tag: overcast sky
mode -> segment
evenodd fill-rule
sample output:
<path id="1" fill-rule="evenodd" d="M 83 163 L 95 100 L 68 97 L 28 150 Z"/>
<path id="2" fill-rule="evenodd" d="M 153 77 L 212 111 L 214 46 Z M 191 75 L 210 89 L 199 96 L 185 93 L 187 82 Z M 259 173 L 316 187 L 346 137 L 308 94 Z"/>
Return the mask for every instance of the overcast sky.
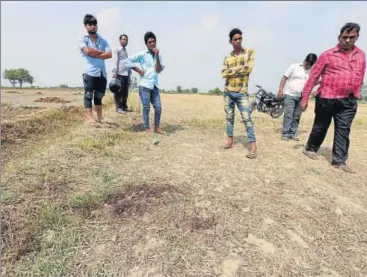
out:
<path id="1" fill-rule="evenodd" d="M 250 91 L 253 91 L 254 84 L 260 84 L 273 91 L 277 90 L 282 74 L 292 62 L 302 62 L 306 55 L 311 52 L 318 54 L 327 49 L 336 45 L 341 26 L 349 20 L 361 24 L 361 32 L 357 45 L 367 51 L 367 2 L 307 2 L 303 1 L 295 2 L 178 2 L 129 2 L 123 1 L 109 2 L 105 1 L 63 2 L 20 2 L 1 2 L 1 74 L 6 68 L 27 68 L 35 78 L 35 86 L 56 86 L 62 84 L 73 86 L 82 86 L 83 60 L 78 49 L 78 39 L 85 34 L 83 18 L 86 13 L 93 13 L 98 19 L 100 35 L 107 39 L 111 47 L 116 47 L 120 33 L 127 33 L 129 37 L 128 51 L 130 55 L 145 49 L 143 34 L 150 29 L 156 34 L 163 62 L 166 66 L 165 72 L 159 76 L 162 89 L 176 88 L 178 84 L 185 88 L 198 87 L 201 92 L 217 87 L 223 89 L 223 81 L 220 75 L 223 59 L 231 49 L 228 39 L 228 32 L 236 26 L 243 31 L 244 46 L 254 48 L 256 56 L 254 70 L 250 78 Z M 111 60 L 107 60 L 108 81 L 111 77 Z M 2 80 L 2 84 L 9 85 L 7 81 Z"/>

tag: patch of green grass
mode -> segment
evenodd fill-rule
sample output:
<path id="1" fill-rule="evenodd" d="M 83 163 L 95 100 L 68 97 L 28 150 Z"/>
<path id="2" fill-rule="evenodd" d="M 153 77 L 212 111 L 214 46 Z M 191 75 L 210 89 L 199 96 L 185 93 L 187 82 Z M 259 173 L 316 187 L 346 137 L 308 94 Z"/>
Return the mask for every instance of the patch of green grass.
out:
<path id="1" fill-rule="evenodd" d="M 76 193 L 69 198 L 69 206 L 73 209 L 83 212 L 88 212 L 102 205 L 105 196 L 101 195 L 88 193 Z"/>
<path id="2" fill-rule="evenodd" d="M 85 138 L 85 139 L 81 141 L 78 145 L 78 147 L 85 151 L 89 151 L 93 150 L 98 149 L 100 150 L 105 148 L 106 145 L 105 144 L 101 139 L 95 138 Z"/>
<path id="3" fill-rule="evenodd" d="M 52 204 L 45 204 L 40 208 L 39 217 L 39 223 L 43 228 L 52 229 L 56 229 L 60 227 L 66 227 L 66 226 L 74 224 L 76 219 L 71 215 L 66 214 L 61 211 L 60 210 L 56 205 Z"/>
<path id="4" fill-rule="evenodd" d="M 309 170 L 317 175 L 321 175 L 321 172 L 318 170 L 314 168 L 312 168 Z"/>
<path id="5" fill-rule="evenodd" d="M 52 277 L 74 276 L 72 271 L 74 266 L 74 259 L 78 252 L 79 246 L 84 243 L 90 243 L 91 234 L 88 232 L 87 228 L 81 228 L 78 226 L 55 230 L 46 230 L 40 240 L 40 250 L 36 253 L 32 253 L 25 258 L 22 262 L 18 264 L 11 276 L 37 276 Z"/>

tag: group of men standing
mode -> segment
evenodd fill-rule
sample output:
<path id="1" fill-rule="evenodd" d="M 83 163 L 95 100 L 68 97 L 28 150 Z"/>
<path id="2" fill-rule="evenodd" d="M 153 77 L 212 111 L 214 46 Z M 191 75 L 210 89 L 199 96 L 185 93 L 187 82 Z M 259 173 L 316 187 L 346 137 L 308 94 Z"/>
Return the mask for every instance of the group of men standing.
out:
<path id="1" fill-rule="evenodd" d="M 158 74 L 163 71 L 165 67 L 162 63 L 162 58 L 158 48 L 156 48 L 156 37 L 154 33 L 148 31 L 144 36 L 144 41 L 148 50 L 141 51 L 129 58 L 126 47 L 128 43 L 128 35 L 122 34 L 119 38 L 120 45 L 113 52 L 105 39 L 97 33 L 98 29 L 98 23 L 96 18 L 92 14 L 87 14 L 82 21 L 88 34 L 82 37 L 79 42 L 79 46 L 82 56 L 85 60 L 85 67 L 83 77 L 85 93 L 84 94 L 84 106 L 87 112 L 88 123 L 93 126 L 98 126 L 102 123 L 102 99 L 107 88 L 107 74 L 104 60 L 113 57 L 113 76 L 119 83 L 119 90 L 114 93 L 114 99 L 116 107 L 116 112 L 123 114 L 128 111 L 127 102 L 131 74 L 131 70 L 136 71 L 140 76 L 139 94 L 143 107 L 143 114 L 144 124 L 147 134 L 152 135 L 149 121 L 150 105 L 151 103 L 155 109 L 154 126 L 154 133 L 164 134 L 160 127 L 161 109 L 161 103 L 159 89 Z M 93 100 L 97 113 L 97 120 L 94 118 L 92 110 L 92 102 Z M 140 67 L 135 66 L 137 63 Z"/>
<path id="2" fill-rule="evenodd" d="M 299 141 L 297 132 L 302 112 L 307 109 L 307 105 L 311 92 L 315 86 L 319 85 L 316 93 L 315 116 L 311 133 L 303 153 L 313 159 L 317 158 L 317 152 L 323 142 L 332 119 L 334 120 L 335 130 L 331 165 L 349 172 L 353 171 L 345 164 L 348 157 L 350 128 L 357 110 L 357 99 L 359 99 L 366 68 L 366 60 L 365 53 L 354 44 L 359 37 L 360 27 L 357 23 L 347 23 L 341 28 L 338 40 L 338 45 L 324 52 L 318 57 L 313 53 L 308 54 L 302 63 L 295 63 L 289 66 L 281 80 L 277 97 L 284 98 L 285 106 L 281 139 L 286 141 L 293 140 Z M 84 98 L 84 105 L 87 111 L 88 122 L 93 125 L 102 123 L 102 99 L 105 93 L 107 85 L 107 74 L 104 60 L 113 57 L 113 78 L 120 81 L 120 90 L 113 94 L 117 112 L 123 114 L 128 111 L 127 102 L 131 70 L 135 71 L 140 75 L 139 92 L 140 98 L 143 108 L 143 116 L 144 124 L 147 134 L 152 134 L 149 122 L 150 103 L 154 108 L 154 133 L 164 133 L 160 128 L 161 104 L 159 89 L 158 76 L 164 69 L 160 52 L 156 47 L 157 42 L 154 33 L 148 32 L 143 36 L 147 49 L 129 57 L 126 48 L 128 41 L 128 37 L 125 33 L 119 37 L 120 45 L 112 52 L 106 40 L 97 33 L 97 20 L 93 15 L 87 14 L 84 18 L 84 25 L 88 34 L 80 40 L 79 47 L 86 62 L 83 78 L 85 91 Z M 224 60 L 221 75 L 225 81 L 224 100 L 224 108 L 226 116 L 226 130 L 228 138 L 224 148 L 229 150 L 233 145 L 233 135 L 235 111 L 235 105 L 239 109 L 247 134 L 249 145 L 249 153 L 245 156 L 251 159 L 257 157 L 256 139 L 254 125 L 251 117 L 252 111 L 249 99 L 248 88 L 249 77 L 253 69 L 255 53 L 253 49 L 242 47 L 242 31 L 236 28 L 229 32 L 229 41 L 234 48 Z M 92 112 L 92 99 L 96 108 L 98 120 L 94 119 Z"/>

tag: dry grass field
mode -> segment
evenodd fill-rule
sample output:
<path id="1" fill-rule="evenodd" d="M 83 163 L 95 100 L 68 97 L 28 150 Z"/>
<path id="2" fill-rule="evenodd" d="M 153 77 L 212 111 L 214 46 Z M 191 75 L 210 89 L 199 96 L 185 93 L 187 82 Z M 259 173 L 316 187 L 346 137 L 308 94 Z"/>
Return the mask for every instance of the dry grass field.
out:
<path id="1" fill-rule="evenodd" d="M 229 150 L 221 149 L 226 139 L 222 96 L 162 94 L 163 111 L 162 126 L 167 135 L 160 135 L 160 143 L 154 146 L 142 129 L 140 112 L 116 115 L 110 93 L 105 97 L 106 124 L 101 128 L 88 127 L 84 122 L 81 92 L 76 91 L 22 90 L 2 90 L 1 167 L 1 215 L 2 271 L 3 277 L 149 277 L 196 277 L 319 276 L 326 277 L 367 276 L 367 106 L 361 104 L 352 129 L 349 165 L 358 172 L 352 175 L 330 167 L 333 127 L 329 131 L 318 160 L 310 160 L 302 154 L 313 120 L 312 102 L 301 120 L 300 142 L 288 142 L 280 140 L 281 119 L 273 119 L 256 111 L 253 116 L 258 144 L 258 158 L 250 160 L 245 157 L 247 145 L 244 128 L 236 110 L 235 147 Z M 42 97 L 57 97 L 71 102 L 57 103 L 33 102 Z M 132 94 L 129 99 L 131 107 L 136 111 L 140 108 L 136 94 Z"/>

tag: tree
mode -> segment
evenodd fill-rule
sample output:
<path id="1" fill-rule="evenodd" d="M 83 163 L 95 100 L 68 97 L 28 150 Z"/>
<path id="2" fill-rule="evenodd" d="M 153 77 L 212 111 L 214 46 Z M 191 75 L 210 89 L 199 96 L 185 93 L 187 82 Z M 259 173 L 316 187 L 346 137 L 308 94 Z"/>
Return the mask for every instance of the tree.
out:
<path id="1" fill-rule="evenodd" d="M 32 77 L 28 70 L 21 68 L 17 69 L 12 69 L 4 70 L 3 77 L 4 75 L 4 79 L 7 79 L 15 88 L 16 83 L 19 83 L 19 87 L 21 88 L 24 82 L 25 83 L 33 84 L 34 80 L 34 79 L 33 75 Z"/>
<path id="2" fill-rule="evenodd" d="M 18 74 L 18 79 L 19 87 L 21 88 L 24 82 L 25 83 L 33 84 L 34 78 L 35 77 L 31 76 L 28 70 L 21 68 L 17 70 Z"/>
<path id="3" fill-rule="evenodd" d="M 193 93 L 198 93 L 198 88 L 192 88 L 191 91 Z"/>
<path id="4" fill-rule="evenodd" d="M 219 95 L 223 93 L 219 88 L 215 88 L 214 90 L 210 90 L 209 93 L 210 94 L 212 94 Z"/>
<path id="5" fill-rule="evenodd" d="M 178 85 L 177 84 L 177 88 L 176 89 L 178 93 L 182 93 L 182 87 Z"/>
<path id="6" fill-rule="evenodd" d="M 184 92 L 185 93 L 190 93 L 190 90 L 189 89 L 185 89 Z"/>
<path id="7" fill-rule="evenodd" d="M 17 70 L 15 69 L 5 69 L 3 75 L 4 79 L 9 81 L 12 85 L 14 88 L 17 82 Z"/>

